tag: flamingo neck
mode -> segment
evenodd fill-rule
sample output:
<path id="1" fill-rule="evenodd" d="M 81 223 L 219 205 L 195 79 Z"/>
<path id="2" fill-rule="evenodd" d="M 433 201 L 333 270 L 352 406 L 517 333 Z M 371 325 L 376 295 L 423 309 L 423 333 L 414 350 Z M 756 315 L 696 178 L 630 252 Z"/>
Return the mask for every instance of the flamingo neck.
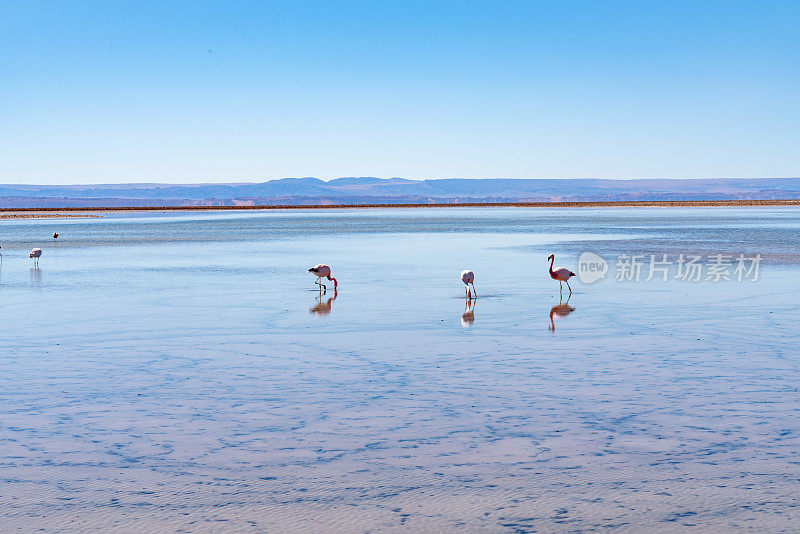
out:
<path id="1" fill-rule="evenodd" d="M 338 285 L 338 284 L 337 280 L 329 275 L 325 278 L 334 282 L 334 287 L 335 289 Z"/>
<path id="2" fill-rule="evenodd" d="M 549 272 L 552 276 L 554 273 L 553 269 L 554 257 L 551 257 L 550 259 L 550 263 Z"/>

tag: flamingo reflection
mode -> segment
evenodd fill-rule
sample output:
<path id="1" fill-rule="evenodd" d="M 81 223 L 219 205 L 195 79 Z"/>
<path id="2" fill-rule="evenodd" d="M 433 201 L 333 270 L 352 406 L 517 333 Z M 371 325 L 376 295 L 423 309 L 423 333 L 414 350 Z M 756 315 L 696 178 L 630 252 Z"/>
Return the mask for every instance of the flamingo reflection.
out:
<path id="1" fill-rule="evenodd" d="M 576 309 L 568 304 L 571 294 L 570 295 L 565 303 L 559 302 L 559 304 L 552 307 L 549 313 L 550 325 L 548 330 L 555 331 L 555 326 L 553 321 L 554 315 L 559 318 L 565 317 L 571 313 Z"/>
<path id="2" fill-rule="evenodd" d="M 475 306 L 477 302 L 477 298 L 466 298 L 465 301 L 465 310 L 461 317 L 461 322 L 462 326 L 467 327 L 471 327 L 475 320 L 474 310 L 475 312 Z"/>
<path id="3" fill-rule="evenodd" d="M 332 306 L 332 302 L 338 297 L 338 292 L 334 291 L 333 297 L 329 297 L 324 303 L 321 295 L 316 298 L 316 304 L 308 310 L 313 314 L 317 316 L 324 316 L 330 313 Z"/>

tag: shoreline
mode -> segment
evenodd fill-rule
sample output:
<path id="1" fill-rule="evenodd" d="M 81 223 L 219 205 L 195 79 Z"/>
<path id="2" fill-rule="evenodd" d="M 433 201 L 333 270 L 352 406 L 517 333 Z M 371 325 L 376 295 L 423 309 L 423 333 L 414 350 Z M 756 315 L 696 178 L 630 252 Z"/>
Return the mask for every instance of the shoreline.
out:
<path id="1" fill-rule="evenodd" d="M 396 204 L 336 204 L 316 205 L 308 204 L 286 205 L 218 206 L 91 207 L 69 207 L 57 208 L 53 207 L 33 208 L 0 208 L 0 219 L 43 218 L 81 218 L 102 217 L 90 213 L 139 212 L 180 211 L 228 211 L 251 210 L 317 210 L 411 208 L 443 208 L 486 207 L 553 208 L 652 207 L 787 207 L 800 206 L 800 199 L 785 199 L 783 200 L 714 200 L 658 201 L 560 201 L 550 202 L 464 203 L 440 203 L 424 204 L 418 203 Z"/>
<path id="2" fill-rule="evenodd" d="M 29 212 L 33 210 L 25 210 L 19 213 L 8 213 L 4 210 L 0 209 L 0 220 L 15 219 L 43 219 L 66 218 L 102 218 L 102 215 L 83 214 L 71 213 L 60 213 L 60 209 L 58 212 L 46 213 L 39 213 Z"/>

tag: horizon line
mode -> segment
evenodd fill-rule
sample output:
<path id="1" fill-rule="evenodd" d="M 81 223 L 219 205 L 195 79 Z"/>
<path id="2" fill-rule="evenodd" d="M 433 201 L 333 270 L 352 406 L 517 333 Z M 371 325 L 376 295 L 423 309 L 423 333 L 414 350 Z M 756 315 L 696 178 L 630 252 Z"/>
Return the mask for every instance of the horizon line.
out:
<path id="1" fill-rule="evenodd" d="M 89 186 L 154 186 L 165 185 L 188 186 L 228 185 L 230 186 L 260 184 L 284 180 L 301 180 L 312 179 L 327 182 L 346 179 L 403 180 L 417 182 L 447 180 L 482 181 L 503 180 L 536 181 L 610 181 L 627 182 L 644 181 L 648 182 L 659 181 L 693 181 L 716 180 L 783 180 L 800 179 L 800 176 L 717 177 L 687 178 L 597 178 L 592 177 L 548 178 L 501 178 L 497 177 L 485 178 L 408 178 L 397 176 L 388 177 L 370 176 L 343 176 L 331 178 L 320 178 L 312 176 L 295 176 L 274 178 L 258 181 L 241 181 L 231 182 L 219 181 L 197 182 L 147 181 L 137 182 L 81 182 L 64 184 L 46 183 L 22 183 L 16 182 L 0 183 L 0 187 L 66 187 Z"/>

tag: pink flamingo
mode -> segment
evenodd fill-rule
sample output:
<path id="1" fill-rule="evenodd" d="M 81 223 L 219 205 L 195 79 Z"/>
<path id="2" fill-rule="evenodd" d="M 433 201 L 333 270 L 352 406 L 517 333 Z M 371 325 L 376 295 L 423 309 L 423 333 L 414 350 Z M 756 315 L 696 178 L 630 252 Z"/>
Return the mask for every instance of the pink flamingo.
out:
<path id="1" fill-rule="evenodd" d="M 321 278 L 326 278 L 334 282 L 334 290 L 336 291 L 338 286 L 338 282 L 335 278 L 331 277 L 331 270 L 329 266 L 324 264 L 320 264 L 307 270 L 317 276 L 315 283 L 320 286 L 321 291 L 323 288 L 327 292 L 327 287 L 321 282 Z"/>
<path id="2" fill-rule="evenodd" d="M 59 236 L 60 235 L 56 232 L 54 232 L 53 235 L 54 242 L 56 241 Z"/>
<path id="3" fill-rule="evenodd" d="M 468 298 L 471 299 L 473 294 L 470 291 L 469 285 L 472 284 L 472 291 L 477 299 L 477 293 L 474 287 L 474 272 L 470 270 L 464 270 L 461 274 L 461 279 L 465 286 Z"/>
<path id="4" fill-rule="evenodd" d="M 572 291 L 571 288 L 567 280 L 576 274 L 565 268 L 560 268 L 554 271 L 553 269 L 554 255 L 552 254 L 547 258 L 550 262 L 549 273 L 552 279 L 560 281 L 560 291 L 563 290 L 563 286 L 562 282 L 566 282 L 568 286 L 571 295 Z"/>

